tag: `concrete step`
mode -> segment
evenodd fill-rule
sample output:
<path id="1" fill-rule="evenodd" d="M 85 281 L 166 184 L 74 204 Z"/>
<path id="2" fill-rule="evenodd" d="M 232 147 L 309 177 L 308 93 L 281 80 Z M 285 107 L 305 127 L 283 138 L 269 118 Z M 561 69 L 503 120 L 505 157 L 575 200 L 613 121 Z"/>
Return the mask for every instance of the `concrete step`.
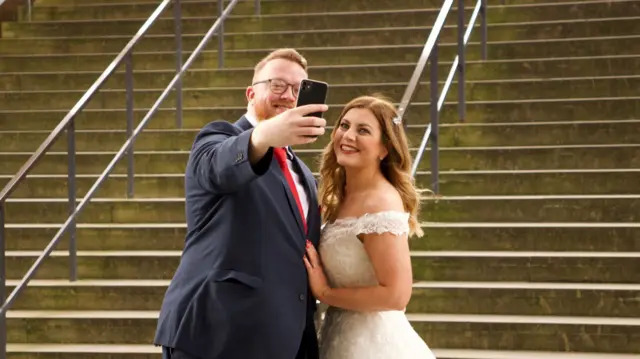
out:
<path id="1" fill-rule="evenodd" d="M 337 28 L 360 28 L 402 26 L 428 26 L 434 23 L 438 13 L 435 9 L 416 8 L 403 10 L 339 12 L 294 14 L 290 13 L 272 16 L 258 17 L 251 15 L 233 15 L 224 22 L 224 30 L 229 33 L 285 31 L 296 31 L 307 29 L 311 26 L 318 30 Z M 139 30 L 146 18 L 132 18 L 128 16 L 118 19 L 105 19 L 17 22 L 2 23 L 2 31 L 3 37 L 11 38 L 16 37 L 72 37 L 81 34 L 85 36 L 111 36 L 118 35 L 131 36 Z M 181 23 L 182 34 L 205 34 L 217 19 L 216 13 L 203 13 L 191 17 L 183 15 Z M 174 19 L 165 17 L 159 20 L 148 30 L 147 34 L 175 34 L 175 28 Z M 188 12 L 191 3 L 185 3 L 185 7 Z M 471 10 L 467 10 L 467 17 L 471 15 Z M 619 16 L 629 16 L 622 12 Z"/>
<path id="2" fill-rule="evenodd" d="M 437 251 L 433 252 L 412 252 L 412 266 L 414 281 L 487 281 L 516 282 L 550 282 L 603 283 L 637 283 L 640 278 L 640 271 L 632 269 L 637 267 L 640 252 L 522 252 L 500 251 L 494 252 Z M 180 260 L 181 251 L 98 251 L 90 252 L 78 251 L 78 277 L 83 280 L 104 279 L 118 280 L 135 279 L 170 280 Z M 35 275 L 33 279 L 67 279 L 69 274 L 69 260 L 67 252 L 54 251 Z M 41 252 L 37 251 L 7 251 L 7 278 L 14 280 L 22 278 Z"/>
<path id="3" fill-rule="evenodd" d="M 484 222 L 542 222 L 546 221 L 565 222 L 636 222 L 635 208 L 640 206 L 640 196 L 634 195 L 592 195 L 526 196 L 517 196 L 458 196 L 445 197 L 431 201 L 424 200 L 419 218 L 424 221 L 463 222 L 479 221 Z"/>
<path id="4" fill-rule="evenodd" d="M 640 75 L 591 77 L 547 79 L 489 80 L 467 81 L 466 86 L 466 96 L 468 101 L 506 101 L 529 100 L 543 98 L 585 98 L 601 96 L 622 97 L 637 95 L 637 88 L 640 88 Z M 6 100 L 0 106 L 0 110 L 18 110 L 26 108 L 39 110 L 72 108 L 87 90 L 59 90 L 46 91 L 0 91 L 0 96 Z M 229 87 L 183 88 L 183 106 L 188 107 L 199 107 L 214 104 L 223 107 L 246 106 L 245 90 L 246 86 Z M 362 83 L 345 83 L 331 84 L 327 102 L 332 103 L 346 103 L 353 98 L 365 94 L 378 93 L 396 101 L 401 100 L 408 83 L 400 82 Z M 99 91 L 85 107 L 89 109 L 112 109 L 119 108 L 126 103 L 126 91 L 123 89 Z M 157 101 L 164 88 L 155 89 L 134 89 L 134 108 L 149 108 Z M 414 95 L 414 102 L 428 102 L 430 94 L 428 82 L 421 82 Z M 457 101 L 457 83 L 451 87 L 447 97 L 450 101 Z M 165 99 L 165 103 L 175 103 L 175 97 L 173 93 Z"/>
<path id="5" fill-rule="evenodd" d="M 429 27 L 398 27 L 366 30 L 335 29 L 325 32 L 311 31 L 305 35 L 298 32 L 263 33 L 230 35 L 226 36 L 225 64 L 229 67 L 253 66 L 268 50 L 262 49 L 264 43 L 269 43 L 275 46 L 295 46 L 314 64 L 334 63 L 335 56 L 323 61 L 312 61 L 312 49 L 318 49 L 320 57 L 338 51 L 340 58 L 356 55 L 367 62 L 380 62 L 416 61 L 417 54 L 408 50 L 412 47 L 421 52 L 429 31 Z M 555 37 L 517 40 L 493 41 L 489 43 L 489 57 L 495 59 L 563 57 L 574 56 L 625 55 L 638 53 L 638 41 L 632 41 L 640 35 L 619 36 Z M 125 36 L 115 37 L 56 38 L 36 38 L 4 39 L 0 40 L 0 54 L 7 55 L 61 54 L 119 52 L 130 38 Z M 135 52 L 173 51 L 175 47 L 173 35 L 149 35 L 136 46 Z M 439 55 L 444 59 L 454 59 L 458 43 L 442 41 Z M 480 59 L 479 42 L 469 42 L 468 47 L 468 60 Z M 184 49 L 193 49 L 201 39 L 201 35 L 193 36 L 184 35 Z M 385 54 L 399 47 L 403 47 L 403 53 L 396 55 Z M 202 58 L 213 66 L 217 65 L 206 53 Z M 377 51 L 382 47 L 389 48 L 389 51 Z M 351 48 L 350 54 L 346 53 L 344 47 Z M 315 45 L 310 41 L 318 41 Z"/>
<path id="6" fill-rule="evenodd" d="M 438 13 L 432 10 L 413 9 L 399 11 L 383 12 L 377 11 L 305 14 L 301 16 L 290 15 L 279 17 L 269 17 L 264 20 L 245 18 L 235 18 L 225 24 L 225 36 L 235 37 L 244 34 L 274 33 L 279 31 L 304 33 L 312 29 L 316 33 L 341 29 L 356 29 L 433 26 Z M 489 41 L 544 38 L 563 36 L 567 37 L 602 36 L 625 35 L 635 33 L 640 27 L 636 17 L 630 16 L 629 9 L 624 7 L 613 7 L 617 10 L 604 17 L 587 19 L 594 15 L 586 14 L 579 20 L 590 20 L 577 22 L 573 19 L 551 19 L 539 17 L 540 21 L 515 21 L 511 19 L 499 20 L 494 22 L 488 21 Z M 126 36 L 130 38 L 138 31 L 145 19 L 120 19 L 108 21 L 26 22 L 2 25 L 3 38 L 46 38 L 65 37 Z M 195 35 L 204 35 L 216 20 L 212 17 L 183 19 L 182 35 L 188 38 Z M 173 19 L 166 19 L 152 27 L 147 35 L 175 35 Z M 446 23 L 444 32 L 440 35 L 442 41 L 455 41 L 457 30 L 457 17 L 453 14 Z M 471 38 L 476 41 L 480 39 L 480 21 L 477 21 Z M 471 13 L 470 9 L 464 17 L 469 20 Z M 238 44 L 240 37 L 236 37 L 233 43 Z"/>
<path id="7" fill-rule="evenodd" d="M 593 169 L 640 168 L 640 144 L 635 145 L 591 145 L 557 146 L 503 147 L 441 147 L 439 152 L 440 162 L 440 170 L 524 170 L 547 169 Z M 134 155 L 134 166 L 136 173 L 151 174 L 184 173 L 188 157 L 188 151 L 137 151 Z M 116 152 L 76 152 L 76 174 L 92 174 L 101 173 L 115 156 Z M 31 173 L 36 174 L 68 174 L 68 164 L 66 152 L 49 152 L 40 160 Z M 14 175 L 33 153 L 23 152 L 0 152 L 0 175 Z M 322 150 L 297 150 L 298 157 L 314 168 Z M 429 150 L 427 150 L 417 170 L 429 170 Z M 122 159 L 115 167 L 114 173 L 126 173 L 126 159 Z M 412 149 L 411 154 L 415 157 L 416 149 Z"/>
<path id="8" fill-rule="evenodd" d="M 580 121 L 600 121 L 607 120 L 616 121 L 633 119 L 635 114 L 640 113 L 640 104 L 640 97 L 599 97 L 572 99 L 568 98 L 554 98 L 513 101 L 467 101 L 465 122 L 470 123 L 546 122 L 565 122 L 572 119 Z M 70 109 L 40 110 L 28 109 L 0 111 L 0 130 L 51 130 L 57 126 Z M 183 127 L 192 129 L 201 127 L 214 120 L 222 119 L 234 122 L 246 113 L 246 105 L 233 107 L 218 107 L 208 104 L 202 107 L 183 108 Z M 106 110 L 85 109 L 76 117 L 77 129 L 126 129 L 126 114 L 123 103 L 122 107 Z M 174 103 L 166 100 L 146 127 L 150 129 L 176 129 L 176 117 Z M 403 119 L 409 124 L 423 124 L 430 119 L 428 102 L 412 102 Z M 439 116 L 441 123 L 452 123 L 460 120 L 456 101 L 445 102 Z M 345 104 L 329 103 L 329 109 L 324 116 L 332 126 Z M 149 108 L 134 108 L 134 118 L 136 126 L 148 112 Z M 18 117 L 22 121 L 14 121 Z"/>
<path id="9" fill-rule="evenodd" d="M 128 18 L 147 18 L 157 8 L 158 4 L 147 1 L 136 2 L 126 1 L 120 2 L 107 1 L 98 3 L 68 4 L 47 3 L 34 7 L 32 18 L 37 21 L 50 20 L 109 19 Z M 438 1 L 428 0 L 410 0 L 399 4 L 386 2 L 382 0 L 375 0 L 364 6 L 364 2 L 361 0 L 346 4 L 336 1 L 329 1 L 325 2 L 284 0 L 285 1 L 261 1 L 261 17 L 294 13 L 304 13 L 346 11 L 356 11 L 363 8 L 382 11 L 421 8 L 438 8 L 442 5 Z M 181 7 L 184 17 L 194 17 L 206 15 L 211 16 L 217 15 L 218 4 L 200 0 L 198 1 L 181 1 Z M 232 11 L 232 15 L 253 15 L 255 10 L 253 1 L 240 1 Z M 164 17 L 172 17 L 171 5 L 163 14 Z M 225 6 L 229 3 L 225 0 Z"/>
<path id="10" fill-rule="evenodd" d="M 431 26 L 406 26 L 402 24 L 380 27 L 371 24 L 366 28 L 357 29 L 347 28 L 334 28 L 323 30 L 308 28 L 299 30 L 258 32 L 225 32 L 225 49 L 243 50 L 260 48 L 267 43 L 298 48 L 313 47 L 365 46 L 374 44 L 382 46 L 389 44 L 423 44 L 431 31 Z M 588 23 L 576 24 L 575 20 L 563 21 L 522 23 L 500 24 L 492 33 L 489 44 L 510 41 L 538 41 L 552 39 L 623 36 L 637 33 L 640 26 L 639 18 L 610 18 L 601 20 L 593 20 Z M 131 38 L 132 34 L 127 35 L 91 36 L 87 34 L 72 36 L 58 36 L 53 35 L 48 37 L 9 37 L 0 39 L 0 53 L 5 54 L 40 53 L 119 52 Z M 175 34 L 149 34 L 135 47 L 135 51 L 168 51 L 175 48 Z M 200 42 L 206 29 L 201 31 L 182 35 L 184 49 L 194 49 Z M 453 25 L 445 28 L 439 37 L 443 43 L 455 43 L 458 29 Z M 475 43 L 480 37 L 480 31 L 472 33 L 472 39 Z"/>
<path id="11" fill-rule="evenodd" d="M 597 284 L 502 282 L 416 282 L 414 286 L 411 302 L 407 308 L 407 313 L 447 313 L 470 314 L 591 316 L 634 317 L 639 313 L 635 303 L 639 298 L 640 286 L 631 284 Z M 75 282 L 63 280 L 33 280 L 12 308 L 14 310 L 159 310 L 169 280 L 82 280 Z M 7 288 L 12 291 L 17 282 L 12 280 Z"/>
<path id="12" fill-rule="evenodd" d="M 595 37 L 516 41 L 492 42 L 488 48 L 489 59 L 501 60 L 520 59 L 537 59 L 585 57 L 637 55 L 638 53 L 632 44 L 638 43 L 639 35 L 618 37 Z M 413 62 L 420 56 L 426 36 L 418 42 L 410 43 L 404 41 L 399 45 L 397 41 L 384 45 L 369 46 L 327 47 L 311 47 L 307 45 L 299 49 L 312 66 L 335 65 L 335 59 L 340 57 L 342 65 L 357 64 Z M 0 53 L 0 64 L 2 71 L 42 71 L 43 69 L 92 70 L 102 71 L 115 58 L 115 54 L 122 49 L 119 48 L 109 53 L 58 53 L 54 51 L 32 51 L 10 55 Z M 161 68 L 166 69 L 175 67 L 175 52 L 172 47 L 167 49 L 155 48 L 149 52 L 135 50 L 134 63 L 147 63 L 149 68 Z M 231 68 L 244 67 L 253 67 L 270 49 L 237 50 L 226 48 L 225 53 L 225 67 Z M 218 57 L 215 49 L 203 52 L 197 57 L 192 66 L 199 68 L 217 68 Z M 439 57 L 441 61 L 452 61 L 456 56 L 457 44 L 448 42 L 440 45 Z M 481 55 L 479 42 L 470 42 L 467 46 L 466 61 L 479 60 Z M 390 51 L 379 51 L 382 46 Z M 185 48 L 187 57 L 190 48 Z M 29 62 L 22 67 L 18 64 Z"/>
<path id="13" fill-rule="evenodd" d="M 462 349 L 507 350 L 530 350 L 568 352 L 590 352 L 632 354 L 640 352 L 640 343 L 635 340 L 639 322 L 637 319 L 625 320 L 614 318 L 533 316 L 497 316 L 444 314 L 440 315 L 417 314 L 408 316 L 417 332 L 431 345 L 435 347 Z"/>
<path id="14" fill-rule="evenodd" d="M 567 283 L 491 282 L 418 282 L 414 286 L 411 302 L 406 311 L 410 313 L 445 313 L 499 315 L 536 315 L 636 317 L 640 312 L 637 302 L 640 298 L 638 285 L 582 284 Z"/>
<path id="15" fill-rule="evenodd" d="M 581 351 L 625 353 L 633 353 L 637 351 L 640 344 L 632 339 L 640 324 L 638 319 L 627 319 L 603 317 L 510 316 L 486 315 L 445 315 L 416 314 L 407 316 L 413 326 L 430 346 L 457 349 L 512 350 Z M 71 341 L 80 344 L 146 344 L 154 335 L 157 319 L 157 311 L 17 311 L 10 313 L 8 338 L 10 342 L 18 344 L 30 342 L 65 343 Z M 585 331 L 590 339 L 584 340 Z M 55 331 L 43 329 L 57 327 Z M 487 325 L 491 327 L 491 331 L 486 330 Z M 508 335 L 509 340 L 501 339 Z M 105 331 L 104 326 L 110 329 Z"/>
<path id="16" fill-rule="evenodd" d="M 426 234 L 426 239 L 410 241 L 410 246 L 415 251 L 435 251 L 450 250 L 479 251 L 483 250 L 496 251 L 508 250 L 521 251 L 577 251 L 628 252 L 637 251 L 637 239 L 640 235 L 640 224 L 630 223 L 537 222 L 512 222 L 492 223 L 470 222 L 423 222 L 422 227 Z M 186 233 L 186 226 L 184 222 L 178 223 L 135 223 L 131 224 L 115 223 L 79 223 L 77 231 L 77 249 L 85 251 L 108 250 L 112 251 L 125 250 L 182 250 Z M 6 231 L 7 235 L 6 250 L 43 251 L 60 227 L 56 224 L 26 223 L 8 223 Z M 58 250 L 68 250 L 68 239 L 63 239 L 57 246 Z"/>
<path id="17" fill-rule="evenodd" d="M 586 194 L 640 194 L 640 189 L 637 184 L 640 177 L 640 169 L 565 170 L 543 170 L 467 171 L 442 171 L 439 175 L 441 193 L 449 195 L 509 195 L 517 193 L 533 195 Z M 184 173 L 148 175 L 137 173 L 134 176 L 134 197 L 139 198 L 154 198 L 160 195 L 170 197 L 179 197 L 184 195 Z M 45 174 L 29 176 L 13 193 L 12 198 L 64 198 L 68 192 L 66 174 Z M 102 186 L 99 192 L 101 196 L 112 198 L 123 198 L 127 196 L 127 178 L 125 174 L 115 174 L 110 176 Z M 76 175 L 76 192 L 78 197 L 83 197 L 98 178 L 99 174 Z M 417 172 L 415 179 L 416 185 L 421 188 L 431 188 L 432 177 L 429 171 Z M 0 188 L 7 184 L 14 174 L 0 175 Z"/>
<path id="18" fill-rule="evenodd" d="M 427 37 L 430 30 L 428 26 L 417 27 L 370 28 L 366 29 L 332 29 L 327 31 L 319 32 L 312 30 L 260 33 L 225 33 L 225 49 L 243 50 L 260 48 L 263 44 L 268 43 L 278 46 L 302 47 L 307 46 L 362 46 L 374 44 L 395 44 L 399 38 L 404 38 L 406 43 L 423 43 Z M 7 54 L 40 53 L 50 53 L 115 52 L 120 51 L 131 38 L 130 34 L 120 36 L 88 36 L 37 38 L 8 38 L 0 40 L 0 53 Z M 167 51 L 175 48 L 175 39 L 173 34 L 169 35 L 148 35 L 136 46 L 135 51 Z M 183 34 L 183 45 L 185 49 L 194 49 L 202 39 L 203 34 Z M 451 40 L 455 37 L 455 32 L 449 31 Z"/>
<path id="19" fill-rule="evenodd" d="M 605 223 L 593 221 L 588 223 L 582 222 L 571 223 L 549 222 L 486 223 L 474 222 L 461 223 L 457 222 L 429 222 L 422 224 L 428 239 L 424 241 L 414 241 L 410 247 L 415 250 L 433 251 L 457 249 L 470 251 L 491 250 L 495 251 L 508 250 L 537 251 L 636 251 L 640 225 L 631 223 Z M 33 233 L 34 229 L 26 233 Z"/>
<path id="20" fill-rule="evenodd" d="M 149 345 L 95 344 L 9 344 L 8 359 L 30 359 L 35 355 L 41 359 L 84 359 L 89 355 L 95 359 L 105 359 L 112 358 L 113 353 L 117 353 L 118 358 L 135 359 L 155 359 L 161 353 L 159 349 Z M 440 359 L 574 359 L 578 356 L 582 359 L 637 359 L 637 355 L 631 354 L 558 352 L 530 351 L 508 351 L 449 349 L 432 348 L 433 353 Z"/>
<path id="21" fill-rule="evenodd" d="M 35 7 L 32 16 L 33 20 L 39 21 L 62 20 L 87 20 L 129 18 L 146 19 L 156 8 L 158 4 L 151 1 L 118 1 L 108 0 L 87 3 L 83 1 L 82 6 L 75 5 L 49 2 L 40 3 Z M 493 11 L 489 11 L 488 16 L 492 20 L 503 18 L 509 18 L 519 20 L 561 14 L 566 14 L 578 16 L 586 14 L 598 14 L 604 17 L 619 7 L 625 7 L 631 10 L 638 4 L 633 1 L 580 1 L 570 0 L 537 2 L 529 0 L 505 3 L 494 0 L 487 2 Z M 311 2 L 290 1 L 261 1 L 261 18 L 277 15 L 294 14 L 305 14 L 321 12 L 337 12 L 370 10 L 377 11 L 424 9 L 439 10 L 442 4 L 440 1 L 426 0 L 409 0 L 399 3 L 387 2 L 383 0 L 365 1 L 360 0 L 347 3 L 337 1 Z M 206 1 L 182 1 L 183 16 L 190 17 L 199 17 L 205 14 L 212 16 L 217 15 L 217 4 Z M 241 1 L 232 11 L 232 15 L 254 15 L 254 5 L 252 1 Z M 168 10 L 162 15 L 166 17 L 172 17 L 172 11 Z M 455 3 L 452 10 L 457 11 Z M 466 8 L 472 8 L 471 2 Z M 521 13 L 521 17 L 513 16 Z"/>
<path id="22" fill-rule="evenodd" d="M 506 350 L 502 351 L 463 349 L 434 349 L 435 356 L 441 359 L 573 359 L 577 358 L 584 359 L 637 359 L 638 355 L 634 354 L 595 353 L 581 352 L 572 352 L 558 351 L 554 352 L 544 351 L 514 351 Z"/>
<path id="23" fill-rule="evenodd" d="M 96 359 L 109 359 L 117 352 L 118 358 L 135 359 L 148 359 L 157 358 L 160 352 L 158 348 L 147 345 L 130 345 L 108 344 L 104 345 L 90 344 L 85 345 L 73 344 L 9 344 L 8 359 L 30 359 L 35 355 L 42 359 L 84 359 L 89 355 Z M 631 354 L 556 352 L 530 351 L 503 351 L 481 350 L 446 349 L 431 348 L 438 359 L 573 359 L 577 356 L 584 359 L 637 359 L 637 355 Z"/>
<path id="24" fill-rule="evenodd" d="M 434 199 L 427 197 L 422 197 L 422 208 L 419 217 L 420 221 L 467 222 L 473 221 L 486 222 L 542 222 L 546 221 L 563 222 L 634 222 L 640 219 L 640 195 L 553 195 L 551 196 L 450 196 Z M 144 198 L 124 199 L 99 197 L 92 200 L 79 217 L 78 223 L 180 223 L 185 221 L 184 206 L 184 198 Z M 62 223 L 67 217 L 68 203 L 66 198 L 12 198 L 6 201 L 6 223 L 32 223 L 34 216 L 41 223 Z"/>
<path id="25" fill-rule="evenodd" d="M 636 74 L 634 69 L 640 66 L 640 55 L 616 55 L 597 57 L 467 61 L 466 81 L 499 80 L 553 80 L 581 78 L 586 72 L 593 78 L 601 78 L 632 77 Z M 104 64 L 90 62 L 77 64 L 57 64 L 57 69 L 44 62 L 40 68 L 30 68 L 30 63 L 20 62 L 18 57 L 7 57 L 5 63 L 0 65 L 6 71 L 0 73 L 0 91 L 86 90 L 96 81 L 112 57 L 105 55 Z M 415 68 L 415 62 L 406 63 L 309 66 L 310 77 L 325 81 L 331 84 L 364 83 L 378 83 L 394 79 L 409 79 Z M 183 87 L 188 88 L 223 87 L 232 87 L 249 82 L 254 73 L 252 67 L 216 69 L 203 67 L 192 68 L 183 75 Z M 171 68 L 171 62 L 163 62 L 159 59 L 150 62 L 136 61 L 133 82 L 136 89 L 165 88 L 175 75 L 175 70 Z M 125 89 L 124 69 L 120 68 L 104 85 L 102 89 Z M 446 78 L 452 65 L 451 61 L 440 62 L 439 75 L 442 83 Z M 148 55 L 139 55 L 139 60 Z"/>
<path id="26" fill-rule="evenodd" d="M 256 17 L 252 15 L 239 15 L 244 9 L 238 8 L 224 23 L 225 32 L 251 32 L 281 30 L 298 30 L 313 27 L 318 30 L 344 27 L 355 28 L 398 26 L 426 26 L 434 24 L 440 8 L 389 9 L 385 10 L 369 8 L 369 10 L 347 11 L 288 13 Z M 3 37 L 37 37 L 91 35 L 126 35 L 133 36 L 149 16 L 137 18 L 128 15 L 121 18 L 60 20 L 21 22 L 6 22 L 1 25 Z M 629 3 L 610 3 L 600 2 L 581 5 L 569 4 L 550 6 L 552 4 L 541 4 L 535 13 L 531 14 L 531 7 L 507 6 L 498 11 L 489 11 L 487 21 L 492 33 L 500 29 L 499 24 L 528 22 L 536 19 L 548 21 L 564 21 L 579 16 L 580 21 L 586 18 L 623 18 L 632 14 Z M 217 14 L 209 12 L 189 15 L 192 11 L 192 3 L 185 3 L 183 7 L 187 15 L 183 14 L 181 25 L 183 34 L 205 33 L 217 19 Z M 175 34 L 173 14 L 167 11 L 149 30 L 148 34 Z M 456 25 L 457 8 L 447 19 L 446 24 Z M 467 23 L 474 8 L 470 6 L 464 11 Z M 571 31 L 584 31 L 577 28 Z"/>
<path id="27" fill-rule="evenodd" d="M 639 119 L 623 121 L 602 121 L 529 123 L 484 124 L 442 124 L 439 129 L 439 136 L 440 145 L 446 147 L 487 146 L 517 146 L 598 144 L 633 144 L 640 143 L 640 132 L 636 131 L 640 123 Z M 170 151 L 189 150 L 199 129 L 179 130 L 159 130 L 149 129 L 142 132 L 136 139 L 135 150 L 148 151 Z M 76 150 L 81 151 L 118 151 L 127 139 L 125 130 L 77 130 L 76 135 Z M 0 131 L 0 150 L 8 152 L 22 152 L 35 151 L 51 132 L 43 129 L 43 131 Z M 427 128 L 425 125 L 410 125 L 406 132 L 410 145 L 419 146 Z M 312 144 L 297 146 L 293 149 L 319 149 L 328 146 L 334 126 L 327 126 L 328 135 L 320 137 Z M 61 139 L 52 146 L 51 151 L 67 151 L 66 139 Z"/>
<path id="28" fill-rule="evenodd" d="M 93 6 L 100 5 L 105 6 L 110 4 L 114 5 L 121 4 L 133 4 L 154 3 L 155 0 L 38 0 L 38 6 L 65 6 L 78 5 Z M 500 7 L 511 6 L 513 2 L 506 0 L 488 0 L 487 4 L 493 7 Z M 423 6 L 440 6 L 440 4 L 431 0 L 412 0 L 411 4 Z M 277 2 L 282 2 L 296 5 L 292 0 L 261 0 L 261 5 Z M 254 0 L 240 0 L 237 5 L 249 6 L 253 6 Z M 532 6 L 537 0 L 520 0 L 517 4 Z M 370 2 L 371 6 L 378 5 L 383 7 L 389 5 L 377 0 Z M 557 3 L 564 3 L 568 4 L 575 3 L 575 0 L 558 0 Z M 203 0 L 181 0 L 185 3 L 195 3 L 200 2 Z M 224 0 L 225 7 L 231 0 Z M 582 2 L 598 2 L 598 0 L 590 0 Z M 616 0 L 613 2 L 622 1 L 631 1 L 629 0 Z M 455 9 L 455 3 L 452 8 Z"/>

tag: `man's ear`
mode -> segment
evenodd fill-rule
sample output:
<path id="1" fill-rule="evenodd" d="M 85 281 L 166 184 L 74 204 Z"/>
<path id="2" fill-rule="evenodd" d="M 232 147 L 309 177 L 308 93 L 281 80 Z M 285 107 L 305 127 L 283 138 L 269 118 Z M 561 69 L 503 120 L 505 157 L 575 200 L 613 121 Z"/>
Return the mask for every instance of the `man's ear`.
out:
<path id="1" fill-rule="evenodd" d="M 245 95 L 248 103 L 251 104 L 253 100 L 255 97 L 255 92 L 251 85 L 246 89 Z"/>

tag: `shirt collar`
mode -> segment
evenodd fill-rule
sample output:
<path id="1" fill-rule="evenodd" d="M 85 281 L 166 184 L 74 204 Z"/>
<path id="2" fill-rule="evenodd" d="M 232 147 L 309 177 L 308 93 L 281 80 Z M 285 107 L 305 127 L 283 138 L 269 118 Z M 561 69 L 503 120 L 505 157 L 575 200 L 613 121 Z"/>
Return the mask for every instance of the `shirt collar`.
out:
<path id="1" fill-rule="evenodd" d="M 247 112 L 244 116 L 254 128 L 257 127 L 258 123 L 257 119 L 253 116 Z"/>
<path id="2" fill-rule="evenodd" d="M 254 128 L 258 125 L 258 122 L 256 118 L 249 113 L 247 111 L 244 116 L 248 121 Z M 286 149 L 287 156 L 289 160 L 293 160 L 293 153 L 291 148 L 289 147 L 291 146 L 287 146 Z"/>

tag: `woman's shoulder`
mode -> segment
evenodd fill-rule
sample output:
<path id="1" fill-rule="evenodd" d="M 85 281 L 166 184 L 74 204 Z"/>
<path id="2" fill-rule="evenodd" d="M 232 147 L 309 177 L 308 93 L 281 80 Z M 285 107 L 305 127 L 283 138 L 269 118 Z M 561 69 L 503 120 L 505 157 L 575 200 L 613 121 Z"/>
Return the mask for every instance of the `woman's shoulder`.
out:
<path id="1" fill-rule="evenodd" d="M 364 213 L 391 212 L 404 212 L 404 205 L 399 192 L 390 183 L 385 183 L 376 187 L 376 189 L 367 194 L 366 199 L 362 202 L 360 210 Z"/>

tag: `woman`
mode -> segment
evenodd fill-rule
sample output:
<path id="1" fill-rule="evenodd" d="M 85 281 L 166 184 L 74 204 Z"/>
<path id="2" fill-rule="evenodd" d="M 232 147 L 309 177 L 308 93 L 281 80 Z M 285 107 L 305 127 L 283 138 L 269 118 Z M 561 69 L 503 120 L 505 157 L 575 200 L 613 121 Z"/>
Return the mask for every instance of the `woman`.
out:
<path id="1" fill-rule="evenodd" d="M 319 196 L 325 223 L 318 252 L 308 242 L 305 260 L 312 290 L 317 299 L 329 306 L 322 326 L 320 352 L 323 359 L 421 359 L 436 358 L 411 326 L 404 313 L 412 291 L 412 275 L 408 235 L 423 235 L 417 219 L 419 197 L 410 174 L 411 159 L 405 134 L 401 124 L 394 120 L 398 114 L 390 102 L 376 96 L 364 96 L 352 100 L 343 110 L 331 135 L 331 141 L 324 150 L 321 167 Z"/>

